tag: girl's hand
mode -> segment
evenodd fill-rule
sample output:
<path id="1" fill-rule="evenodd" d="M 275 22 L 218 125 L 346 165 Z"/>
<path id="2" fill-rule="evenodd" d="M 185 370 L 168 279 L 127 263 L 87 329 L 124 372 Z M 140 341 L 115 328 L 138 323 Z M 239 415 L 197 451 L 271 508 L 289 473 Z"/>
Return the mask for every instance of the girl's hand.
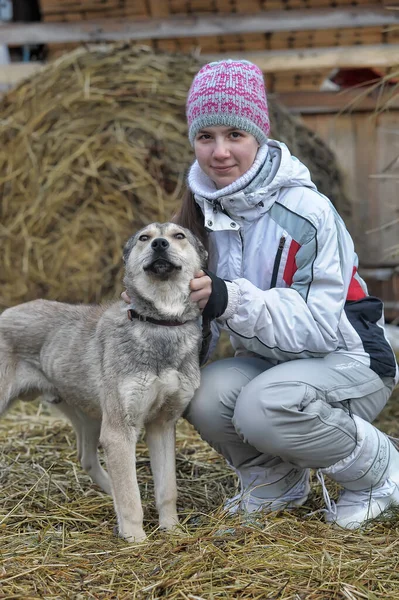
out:
<path id="1" fill-rule="evenodd" d="M 192 301 L 197 302 L 202 312 L 202 318 L 211 320 L 220 317 L 226 310 L 228 302 L 228 291 L 225 281 L 217 276 L 209 270 L 200 270 L 190 282 L 190 286 L 191 292 L 190 297 Z"/>
<path id="2" fill-rule="evenodd" d="M 191 292 L 190 297 L 191 301 L 198 303 L 200 309 L 203 310 L 207 303 L 212 292 L 212 282 L 211 278 L 202 271 L 195 273 L 195 278 L 190 281 L 190 286 Z"/>
<path id="3" fill-rule="evenodd" d="M 128 296 L 126 291 L 123 291 L 121 294 L 121 298 L 123 299 L 125 303 L 130 304 L 131 304 L 131 298 Z"/>

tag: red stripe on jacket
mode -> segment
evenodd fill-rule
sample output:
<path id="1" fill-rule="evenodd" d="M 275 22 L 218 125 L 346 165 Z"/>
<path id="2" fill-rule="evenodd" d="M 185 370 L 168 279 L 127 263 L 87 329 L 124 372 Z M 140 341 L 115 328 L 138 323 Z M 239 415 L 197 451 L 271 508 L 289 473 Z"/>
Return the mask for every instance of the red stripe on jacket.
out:
<path id="1" fill-rule="evenodd" d="M 297 270 L 297 266 L 295 260 L 295 256 L 301 246 L 294 240 L 292 240 L 289 249 L 286 263 L 283 275 L 283 279 L 288 286 L 291 286 L 294 274 Z"/>
<path id="2" fill-rule="evenodd" d="M 294 240 L 292 240 L 289 250 L 283 275 L 283 279 L 288 286 L 292 286 L 293 277 L 297 269 L 295 258 L 296 254 L 301 246 Z M 366 294 L 360 284 L 355 277 L 358 268 L 353 267 L 352 278 L 348 290 L 346 301 L 356 301 L 366 297 Z"/>
<path id="3" fill-rule="evenodd" d="M 349 286 L 346 301 L 356 301 L 366 297 L 366 294 L 362 288 L 360 284 L 355 278 L 357 272 L 357 268 L 353 266 L 352 278 Z"/>

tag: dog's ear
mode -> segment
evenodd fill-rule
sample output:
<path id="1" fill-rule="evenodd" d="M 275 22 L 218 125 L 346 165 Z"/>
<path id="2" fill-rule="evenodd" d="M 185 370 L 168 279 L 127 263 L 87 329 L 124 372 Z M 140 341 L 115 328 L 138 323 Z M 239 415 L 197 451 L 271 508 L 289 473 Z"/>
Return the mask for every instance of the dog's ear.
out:
<path id="1" fill-rule="evenodd" d="M 129 239 L 126 243 L 123 249 L 123 261 L 125 265 L 132 249 L 135 244 L 136 235 L 129 238 Z"/>

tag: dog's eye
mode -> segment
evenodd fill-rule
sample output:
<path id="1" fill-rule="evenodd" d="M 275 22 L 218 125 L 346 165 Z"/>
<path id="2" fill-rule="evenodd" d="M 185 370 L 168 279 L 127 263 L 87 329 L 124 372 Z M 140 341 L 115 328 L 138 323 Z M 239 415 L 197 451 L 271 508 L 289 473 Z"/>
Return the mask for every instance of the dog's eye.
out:
<path id="1" fill-rule="evenodd" d="M 182 233 L 180 232 L 175 234 L 174 233 L 174 237 L 177 239 L 185 239 L 186 236 Z"/>
<path id="2" fill-rule="evenodd" d="M 144 242 L 149 240 L 149 235 L 144 235 L 146 234 L 142 235 L 139 238 L 140 241 Z"/>

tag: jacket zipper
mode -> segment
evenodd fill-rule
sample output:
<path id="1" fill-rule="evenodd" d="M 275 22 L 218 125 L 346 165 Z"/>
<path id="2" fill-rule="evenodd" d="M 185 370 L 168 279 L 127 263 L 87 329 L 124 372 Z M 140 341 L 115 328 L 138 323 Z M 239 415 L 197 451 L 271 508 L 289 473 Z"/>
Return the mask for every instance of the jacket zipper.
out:
<path id="1" fill-rule="evenodd" d="M 241 243 L 241 262 L 240 271 L 241 277 L 243 277 L 243 273 L 244 255 L 244 238 L 241 230 L 240 228 L 239 232 Z"/>
<path id="2" fill-rule="evenodd" d="M 271 280 L 270 289 L 276 287 L 278 273 L 281 261 L 282 254 L 284 246 L 286 241 L 286 237 L 282 236 L 280 239 L 274 263 Z"/>

